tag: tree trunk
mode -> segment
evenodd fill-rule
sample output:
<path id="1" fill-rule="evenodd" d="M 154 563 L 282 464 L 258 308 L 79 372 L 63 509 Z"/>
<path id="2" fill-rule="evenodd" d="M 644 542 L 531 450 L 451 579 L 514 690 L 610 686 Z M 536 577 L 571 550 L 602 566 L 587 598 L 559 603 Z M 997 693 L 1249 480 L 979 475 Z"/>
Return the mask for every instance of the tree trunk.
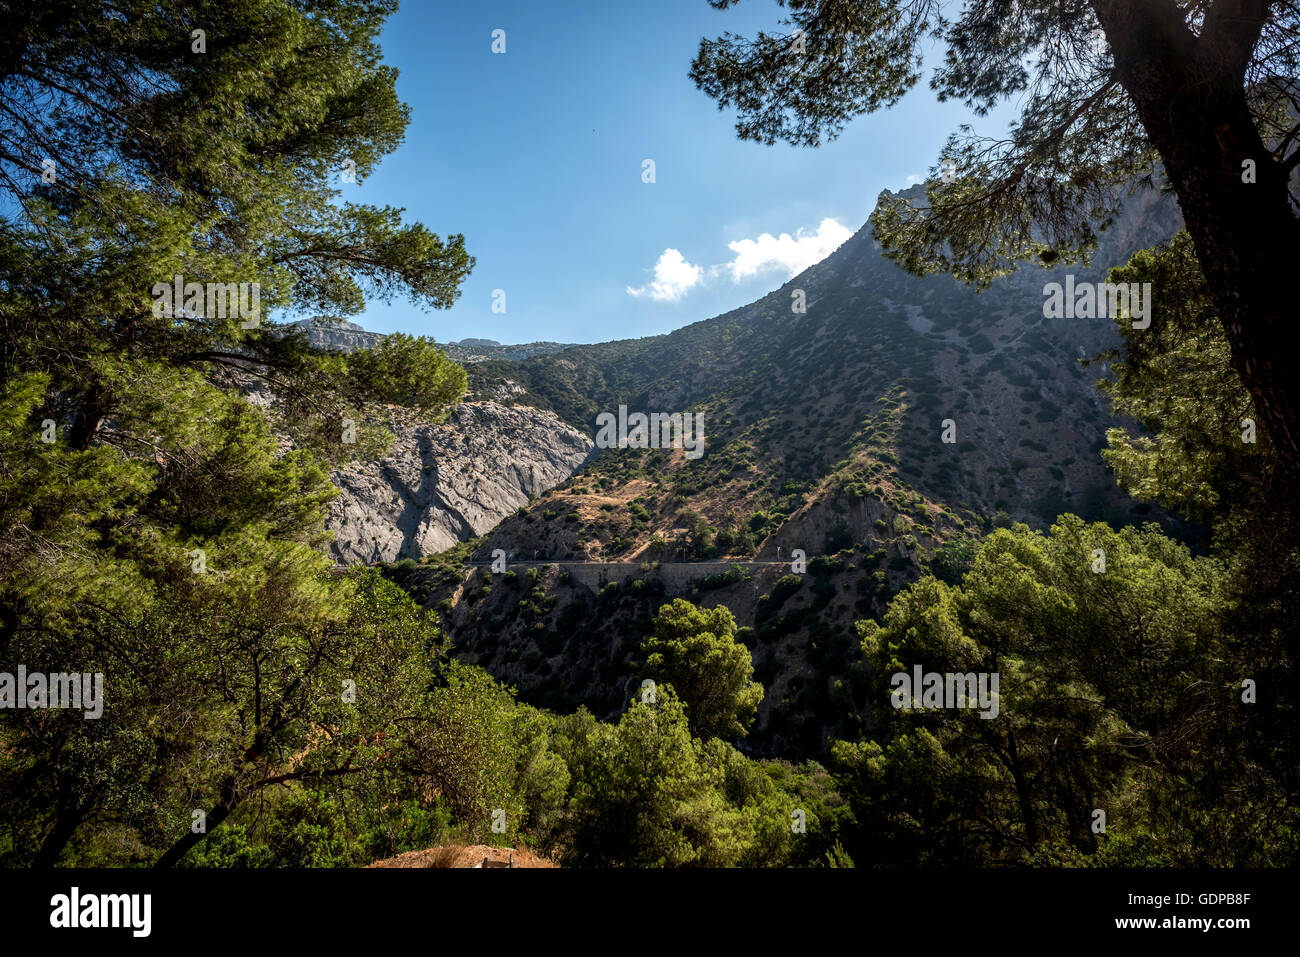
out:
<path id="1" fill-rule="evenodd" d="M 77 405 L 69 435 L 69 444 L 78 451 L 87 451 L 93 443 L 103 420 L 102 394 L 98 386 L 92 386 Z"/>
<path id="2" fill-rule="evenodd" d="M 1266 148 L 1249 113 L 1238 55 L 1246 41 L 1239 37 L 1230 51 L 1215 37 L 1196 38 L 1184 26 L 1172 5 L 1158 14 L 1153 4 L 1129 1 L 1121 4 L 1097 3 L 1115 58 L 1117 76 L 1135 105 L 1148 137 L 1163 159 L 1232 352 L 1234 366 L 1253 399 L 1260 432 L 1265 433 L 1281 459 L 1288 481 L 1300 473 L 1300 351 L 1294 350 L 1295 271 L 1300 258 L 1300 221 L 1292 210 L 1287 173 Z M 1254 162 L 1256 182 L 1243 182 L 1244 163 Z"/>
<path id="3" fill-rule="evenodd" d="M 190 829 L 162 855 L 155 864 L 155 868 L 170 868 L 180 861 L 190 850 L 206 838 L 211 831 L 226 819 L 239 801 L 235 779 L 231 776 L 223 782 L 218 803 L 205 814 L 205 832 L 197 833 Z"/>
<path id="4" fill-rule="evenodd" d="M 51 869 L 57 864 L 62 852 L 73 836 L 84 818 L 84 813 L 74 808 L 64 806 L 57 809 L 54 827 L 41 846 L 32 862 L 32 867 L 36 869 Z"/>
<path id="5" fill-rule="evenodd" d="M 1291 474 L 1300 468 L 1300 351 L 1295 350 L 1295 270 L 1300 261 L 1300 223 L 1290 211 L 1286 177 L 1266 152 L 1238 90 L 1233 102 L 1205 103 L 1201 116 L 1170 116 L 1160 139 L 1170 141 L 1166 154 L 1168 172 L 1180 199 L 1184 217 L 1231 349 L 1236 370 L 1253 399 L 1261 425 Z M 1256 161 L 1257 183 L 1241 182 L 1243 160 Z"/>
<path id="6" fill-rule="evenodd" d="M 1007 734 L 1007 750 L 1010 760 L 1009 764 L 1015 787 L 1023 824 L 1025 829 L 1025 839 L 1029 847 L 1034 848 L 1039 838 L 1038 827 L 1034 811 L 1032 796 L 1020 761 L 1014 731 Z"/>

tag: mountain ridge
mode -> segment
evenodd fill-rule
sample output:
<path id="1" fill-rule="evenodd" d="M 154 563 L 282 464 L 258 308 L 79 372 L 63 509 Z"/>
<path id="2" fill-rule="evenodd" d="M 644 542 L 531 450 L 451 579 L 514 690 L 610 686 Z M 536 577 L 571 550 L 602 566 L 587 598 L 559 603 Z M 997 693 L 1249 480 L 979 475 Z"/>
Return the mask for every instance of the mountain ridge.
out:
<path id="1" fill-rule="evenodd" d="M 958 574 L 967 546 L 993 524 L 1022 520 L 1041 527 L 1066 510 L 1123 524 L 1168 518 L 1123 496 L 1099 456 L 1106 428 L 1117 424 L 1079 360 L 1119 345 L 1118 330 L 1111 319 L 1051 320 L 1044 317 L 1044 286 L 1068 275 L 1094 283 L 1135 251 L 1171 237 L 1182 222 L 1168 194 L 1138 191 L 1105 233 L 1091 265 L 1020 270 L 978 295 L 947 276 L 912 277 L 882 255 L 866 226 L 822 261 L 748 305 L 659 336 L 571 347 L 559 354 L 468 366 L 470 399 L 546 411 L 580 433 L 595 435 L 597 415 L 623 406 L 647 413 L 704 412 L 706 445 L 702 459 L 688 461 L 679 449 L 597 449 L 578 471 L 462 549 L 392 572 L 427 607 L 436 607 L 462 656 L 518 687 L 523 699 L 564 711 L 584 705 L 610 716 L 627 704 L 621 689 L 636 678 L 638 647 L 658 604 L 676 595 L 734 610 L 767 693 L 746 746 L 784 756 L 816 754 L 828 734 L 852 738 L 867 688 L 852 623 L 882 614 L 890 597 L 925 571 Z M 619 581 L 587 583 L 557 567 L 496 574 L 459 565 L 469 547 L 482 558 L 496 551 L 554 561 L 631 562 Z M 791 559 L 795 548 L 804 551 L 805 568 L 729 574 L 703 570 L 695 583 L 668 579 L 656 570 L 658 560 Z M 793 310 L 802 293 L 807 312 Z"/>

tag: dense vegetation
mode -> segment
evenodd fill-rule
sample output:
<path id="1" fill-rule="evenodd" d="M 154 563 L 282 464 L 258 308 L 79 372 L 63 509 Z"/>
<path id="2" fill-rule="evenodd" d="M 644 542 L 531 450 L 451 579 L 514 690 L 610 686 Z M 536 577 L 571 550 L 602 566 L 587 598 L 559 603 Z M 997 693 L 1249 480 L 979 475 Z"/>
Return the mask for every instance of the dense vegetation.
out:
<path id="1" fill-rule="evenodd" d="M 1103 390 L 1135 427 L 1111 430 L 1104 456 L 1131 497 L 1186 514 L 1210 530 L 1196 551 L 1155 524 L 1095 521 L 1036 502 L 1050 529 L 1012 521 L 993 482 L 963 518 L 937 513 L 898 476 L 905 463 L 927 489 L 961 486 L 956 467 L 910 465 L 926 458 L 940 384 L 931 369 L 938 344 L 894 324 L 879 341 L 903 356 L 881 378 L 850 370 L 842 346 L 821 372 L 839 387 L 806 398 L 794 387 L 828 345 L 788 325 L 780 296 L 723 325 L 761 356 L 711 394 L 676 393 L 681 409 L 709 398 L 721 454 L 664 478 L 666 456 L 609 456 L 581 480 L 606 489 L 638 477 L 659 484 L 625 509 L 638 533 L 669 508 L 685 522 L 680 548 L 698 558 L 747 552 L 818 492 L 833 502 L 889 501 L 888 553 L 837 523 L 825 527 L 804 575 L 782 574 L 757 601 L 753 627 L 739 628 L 727 607 L 663 598 L 649 577 L 599 590 L 597 610 L 623 609 L 635 624 L 597 670 L 586 603 L 557 601 L 532 571 L 462 580 L 465 602 L 527 619 L 540 644 L 572 657 L 606 687 L 600 714 L 558 694 L 545 708 L 527 702 L 453 646 L 427 596 L 427 569 L 454 576 L 466 546 L 430 565 L 334 573 L 324 553 L 328 465 L 383 450 L 393 415 L 439 416 L 465 393 L 467 374 L 426 340 L 393 335 L 378 349 L 346 355 L 316 349 L 267 320 L 153 309 L 151 288 L 178 273 L 205 282 L 260 282 L 266 308 L 309 307 L 355 314 L 371 295 L 448 306 L 473 263 L 460 236 L 440 238 L 394 211 L 341 202 L 330 176 L 349 160 L 362 177 L 400 141 L 407 117 L 374 41 L 391 4 L 334 0 L 201 3 L 210 49 L 195 57 L 180 4 L 62 2 L 40 12 L 8 9 L 0 60 L 0 127 L 28 153 L 0 153 L 0 528 L 0 670 L 104 674 L 103 717 L 62 709 L 0 709 L 0 865 L 350 866 L 439 843 L 522 843 L 572 866 L 1133 865 L 1294 865 L 1300 857 L 1296 660 L 1300 534 L 1291 493 L 1292 440 L 1277 441 L 1278 396 L 1241 370 L 1240 314 L 1223 316 L 1224 263 L 1205 269 L 1205 223 L 1113 271 L 1116 280 L 1158 282 L 1162 292 L 1148 333 L 1126 326 Z M 474 386 L 486 390 L 508 372 L 574 423 L 657 384 L 643 354 L 613 345 L 566 352 L 571 369 L 599 372 L 588 391 L 546 373 L 546 359 L 485 365 Z M 750 738 L 771 663 L 795 627 L 812 622 L 807 660 L 826 692 L 782 688 L 814 717 L 790 731 L 794 759 L 759 758 Z M 913 669 L 999 675 L 997 718 L 958 708 L 895 708 L 891 676 Z M 673 339 L 673 368 L 706 371 L 732 354 L 708 349 L 717 325 Z M 731 483 L 756 484 L 719 523 L 681 506 L 694 492 Z M 826 274 L 820 306 L 843 305 L 840 346 L 869 329 L 845 286 Z M 816 624 L 855 573 L 853 636 Z M 884 80 L 902 89 L 910 47 L 884 50 Z M 983 98 L 990 77 L 955 72 L 950 91 Z M 970 319 L 962 337 L 974 356 L 1002 349 Z M 710 595 L 749 582 L 738 568 L 698 583 Z M 736 79 L 707 46 L 697 73 Z M 1095 3 L 1109 36 L 1122 17 L 1115 3 Z M 785 128 L 750 100 L 764 134 Z M 1040 396 L 1040 424 L 1067 414 Z M 41 178 L 44 155 L 59 156 L 55 179 Z M 93 43 L 76 24 L 103 21 Z M 1023 373 L 999 354 L 1004 381 Z"/>
<path id="2" fill-rule="evenodd" d="M 5 710 L 1 719 L 2 857 L 9 862 L 179 860 L 208 834 L 252 799 L 299 780 L 351 781 L 381 770 L 382 738 L 415 725 L 394 725 L 430 680 L 421 660 L 437 648 L 433 627 L 386 583 L 329 575 L 323 509 L 333 495 L 325 465 L 384 447 L 391 405 L 434 416 L 464 393 L 465 374 L 425 340 L 397 336 L 376 351 L 349 357 L 317 350 L 268 319 L 270 311 L 293 306 L 359 312 L 367 294 L 448 306 L 472 263 L 459 236 L 441 239 L 393 210 L 339 202 L 330 176 L 350 160 L 361 176 L 400 142 L 407 117 L 374 40 L 391 5 L 341 2 L 203 4 L 208 47 L 200 51 L 179 5 L 67 3 L 6 9 L 0 126 L 25 152 L 3 154 L 0 313 L 0 656 L 3 668 L 103 674 L 107 705 L 99 721 L 63 710 Z M 187 283 L 258 283 L 261 311 L 235 315 L 203 296 L 161 309 L 154 288 L 178 275 Z M 268 403 L 252 404 L 238 390 L 269 386 Z"/>
<path id="3" fill-rule="evenodd" d="M 828 838 L 838 859 L 877 864 L 1288 865 L 1297 858 L 1294 668 L 1297 603 L 1288 595 L 1299 555 L 1291 503 L 1278 496 L 1277 459 L 1264 434 L 1243 427 L 1253 416 L 1249 395 L 1236 376 L 1190 243 L 1181 233 L 1111 272 L 1113 281 L 1155 281 L 1164 292 L 1146 335 L 1119 321 L 1123 345 L 1087 362 L 1108 369 L 1100 389 L 1133 425 L 1111 430 L 1104 455 L 1131 496 L 1190 515 L 1209 530 L 1190 547 L 1154 524 L 1091 522 L 1063 513 L 1046 530 L 1015 522 L 1003 511 L 929 548 L 928 573 L 899 590 L 892 584 L 916 572 L 892 568 L 886 552 L 833 528 L 805 574 L 781 576 L 757 602 L 751 628 L 735 629 L 725 604 L 699 610 L 680 599 L 665 605 L 662 584 L 649 564 L 631 582 L 607 584 L 592 607 L 560 577 L 547 586 L 538 573 L 473 576 L 466 586 L 481 637 L 462 652 L 498 671 L 518 665 L 534 697 L 567 712 L 584 700 L 612 717 L 637 704 L 636 683 L 645 677 L 741 690 L 747 680 L 714 645 L 726 633 L 748 646 L 760 683 L 775 677 L 777 655 L 792 655 L 808 678 L 783 685 L 764 729 L 732 724 L 725 735 L 761 752 L 781 738 L 795 761 L 817 760 L 838 803 Z M 927 672 L 1000 674 L 1000 711 L 993 721 L 960 709 L 897 710 L 891 703 L 889 678 L 918 666 Z M 860 614 L 855 643 L 820 620 L 840 590 L 854 580 Z M 745 586 L 745 572 L 736 569 L 697 580 L 697 601 Z M 683 689 L 689 731 L 712 719 L 691 716 L 701 693 Z M 686 521 L 688 544 L 716 533 L 695 517 Z M 427 579 L 423 566 L 412 563 L 395 577 L 411 586 Z M 665 620 L 692 623 L 692 642 L 675 639 Z M 518 622 L 533 643 L 497 640 Z M 597 468 L 579 479 L 599 485 L 606 473 Z M 791 637 L 802 629 L 811 640 L 797 651 Z M 882 527 L 882 540 L 899 541 L 899 529 Z"/>

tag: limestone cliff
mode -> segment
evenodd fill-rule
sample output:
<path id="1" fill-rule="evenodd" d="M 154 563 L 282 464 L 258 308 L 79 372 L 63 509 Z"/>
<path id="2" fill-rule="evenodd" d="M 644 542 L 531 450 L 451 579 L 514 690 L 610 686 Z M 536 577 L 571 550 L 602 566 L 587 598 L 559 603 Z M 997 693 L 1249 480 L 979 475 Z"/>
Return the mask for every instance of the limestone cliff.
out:
<path id="1" fill-rule="evenodd" d="M 508 407 L 489 401 L 461 404 L 442 424 L 400 427 L 388 456 L 380 460 L 354 463 L 330 475 L 342 493 L 331 506 L 327 525 L 336 535 L 330 552 L 340 564 L 368 563 L 420 557 L 446 550 L 464 539 L 484 534 L 535 496 L 557 486 L 584 465 L 594 447 L 591 438 L 564 423 L 552 413 L 525 407 Z"/>

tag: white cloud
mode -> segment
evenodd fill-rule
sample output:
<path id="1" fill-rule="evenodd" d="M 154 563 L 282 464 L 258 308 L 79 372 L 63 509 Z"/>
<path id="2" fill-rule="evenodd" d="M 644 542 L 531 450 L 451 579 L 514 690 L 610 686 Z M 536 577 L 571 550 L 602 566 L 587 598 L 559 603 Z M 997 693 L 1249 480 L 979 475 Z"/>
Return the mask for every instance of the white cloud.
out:
<path id="1" fill-rule="evenodd" d="M 735 257 L 726 263 L 705 268 L 688 262 L 676 248 L 666 248 L 655 263 L 653 281 L 638 287 L 626 286 L 627 293 L 636 298 L 647 297 L 658 302 L 677 302 L 707 277 L 712 280 L 727 271 L 734 284 L 766 272 L 784 271 L 791 277 L 824 259 L 854 234 L 836 220 L 828 217 L 823 219 L 815 231 L 797 230 L 794 236 L 784 232 L 777 237 L 765 232 L 756 239 L 743 239 L 727 244 Z"/>
<path id="2" fill-rule="evenodd" d="M 638 298 L 645 295 L 656 301 L 665 302 L 676 302 L 692 287 L 700 281 L 702 267 L 688 263 L 677 249 L 666 248 L 654 266 L 654 280 L 650 283 L 637 288 L 627 286 L 627 294 Z"/>
<path id="3" fill-rule="evenodd" d="M 825 258 L 852 235 L 852 231 L 831 218 L 824 218 L 815 232 L 807 233 L 801 227 L 793 237 L 786 232 L 776 237 L 764 232 L 756 239 L 743 239 L 728 244 L 735 256 L 727 265 L 734 283 L 763 272 L 783 270 L 791 277 Z"/>

